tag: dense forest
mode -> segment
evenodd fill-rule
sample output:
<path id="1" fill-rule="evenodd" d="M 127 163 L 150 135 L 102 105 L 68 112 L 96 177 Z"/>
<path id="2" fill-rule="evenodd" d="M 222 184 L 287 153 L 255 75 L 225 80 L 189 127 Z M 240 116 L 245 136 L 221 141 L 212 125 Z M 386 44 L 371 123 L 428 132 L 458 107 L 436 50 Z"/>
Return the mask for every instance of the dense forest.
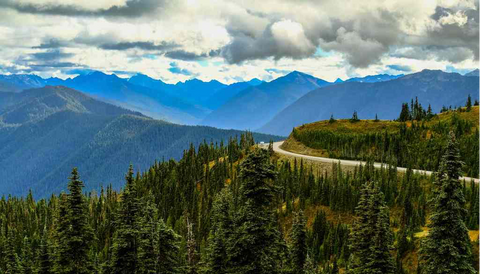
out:
<path id="1" fill-rule="evenodd" d="M 409 171 L 402 175 L 393 167 L 375 169 L 371 161 L 350 171 L 343 170 L 340 166 L 333 165 L 330 172 L 321 173 L 300 161 L 284 160 L 271 149 L 257 149 L 252 134 L 243 134 L 239 140 L 231 139 L 225 146 L 204 143 L 196 149 L 192 144 L 179 161 L 172 160 L 154 163 L 148 171 L 136 174 L 131 166 L 127 173 L 123 190 L 118 192 L 111 187 L 87 194 L 82 192 L 81 170 L 73 169 L 68 182 L 68 192 L 35 201 L 31 192 L 27 197 L 3 197 L 0 201 L 0 273 L 330 273 L 459 273 L 476 273 L 478 266 L 478 232 L 479 206 L 478 185 L 472 182 L 460 182 L 461 164 L 458 143 L 452 131 L 443 150 L 439 172 L 434 176 L 422 176 Z"/>
<path id="2" fill-rule="evenodd" d="M 462 169 L 465 176 L 479 178 L 479 114 L 478 101 L 473 104 L 469 96 L 466 107 L 454 109 L 443 108 L 443 113 L 437 115 L 433 114 L 431 107 L 425 108 L 416 100 L 411 102 L 410 107 L 408 103 L 403 104 L 401 112 L 397 121 L 367 120 L 360 120 L 355 112 L 350 120 L 335 120 L 333 116 L 330 120 L 301 126 L 294 129 L 290 137 L 310 148 L 324 151 L 327 156 L 333 158 L 366 160 L 370 157 L 379 162 L 390 163 L 397 166 L 436 171 L 439 167 L 444 148 L 448 140 L 449 131 L 453 130 L 458 140 L 461 158 L 465 163 Z"/>

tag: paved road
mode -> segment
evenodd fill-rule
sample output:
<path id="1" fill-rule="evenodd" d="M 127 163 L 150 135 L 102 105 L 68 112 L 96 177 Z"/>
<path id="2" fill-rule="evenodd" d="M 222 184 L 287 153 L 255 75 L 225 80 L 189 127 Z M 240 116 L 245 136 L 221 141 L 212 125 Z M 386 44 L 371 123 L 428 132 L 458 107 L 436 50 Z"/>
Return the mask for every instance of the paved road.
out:
<path id="1" fill-rule="evenodd" d="M 273 143 L 273 148 L 275 152 L 282 154 L 310 160 L 327 163 L 339 163 L 342 165 L 353 166 L 357 166 L 361 164 L 365 164 L 365 162 L 363 161 L 348 160 L 344 160 L 329 158 L 312 156 L 300 154 L 295 153 L 283 150 L 279 147 L 283 144 L 283 141 Z M 433 172 L 429 171 L 413 169 L 413 172 L 427 175 L 431 175 Z M 460 177 L 460 181 L 465 179 L 468 183 L 472 180 L 479 184 L 479 179 L 468 177 Z M 397 167 L 397 170 L 401 172 L 406 172 L 407 168 L 401 167 Z M 380 168 L 382 164 L 380 163 L 374 163 L 374 167 Z M 266 143 L 265 146 L 269 146 Z"/>

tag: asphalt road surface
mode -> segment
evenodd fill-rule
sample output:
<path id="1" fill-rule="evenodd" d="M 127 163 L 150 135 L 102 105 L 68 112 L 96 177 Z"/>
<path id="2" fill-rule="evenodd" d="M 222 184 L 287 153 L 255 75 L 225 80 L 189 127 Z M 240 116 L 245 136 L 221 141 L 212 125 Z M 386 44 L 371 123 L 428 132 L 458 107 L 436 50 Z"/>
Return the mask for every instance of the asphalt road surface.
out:
<path id="1" fill-rule="evenodd" d="M 280 148 L 284 141 L 273 142 L 273 147 L 274 151 L 278 153 L 295 157 L 300 158 L 321 162 L 328 163 L 339 163 L 345 166 L 356 166 L 367 163 L 363 161 L 349 160 L 345 160 L 330 158 L 321 157 L 305 155 L 286 151 Z M 429 171 L 413 169 L 413 172 L 421 174 L 430 175 L 434 172 Z M 472 179 L 477 183 L 479 183 L 479 179 L 475 178 L 467 177 L 460 177 L 460 180 L 465 180 L 469 183 Z M 408 168 L 401 167 L 397 167 L 397 170 L 401 172 L 406 172 Z M 380 163 L 374 163 L 375 168 L 379 168 L 383 165 Z M 263 144 L 262 147 L 268 147 L 268 144 Z M 384 166 L 387 164 L 383 164 Z"/>

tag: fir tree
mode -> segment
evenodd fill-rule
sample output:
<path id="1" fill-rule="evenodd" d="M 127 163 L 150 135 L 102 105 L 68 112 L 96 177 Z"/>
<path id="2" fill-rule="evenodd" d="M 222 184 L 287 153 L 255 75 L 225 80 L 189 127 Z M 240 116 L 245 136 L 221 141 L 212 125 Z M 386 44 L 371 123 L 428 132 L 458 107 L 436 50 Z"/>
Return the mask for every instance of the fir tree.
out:
<path id="1" fill-rule="evenodd" d="M 350 122 L 358 122 L 359 120 L 357 112 L 358 111 L 354 111 L 351 120 L 350 118 Z"/>
<path id="2" fill-rule="evenodd" d="M 468 234 L 468 230 L 464 222 L 466 214 L 464 194 L 459 180 L 462 164 L 460 160 L 459 149 L 453 132 L 450 132 L 450 137 L 447 144 L 438 175 L 432 202 L 433 203 L 432 214 L 430 217 L 429 234 L 422 243 L 420 252 L 422 261 L 422 273 L 436 274 L 451 273 L 476 273 L 472 266 L 472 253 L 470 240 Z"/>
<path id="3" fill-rule="evenodd" d="M 408 103 L 404 103 L 403 105 L 402 103 L 402 109 L 400 115 L 398 119 L 398 121 L 403 122 L 405 122 L 412 119 L 409 108 Z"/>
<path id="4" fill-rule="evenodd" d="M 335 120 L 333 115 L 334 114 L 332 114 L 329 120 L 330 125 L 331 124 L 337 121 Z"/>
<path id="5" fill-rule="evenodd" d="M 470 94 L 469 94 L 467 98 L 467 101 L 465 107 L 466 105 L 466 110 L 467 112 L 471 111 L 472 105 L 472 100 Z"/>
<path id="6" fill-rule="evenodd" d="M 291 256 L 293 273 L 303 273 L 307 255 L 306 236 L 306 222 L 302 211 L 295 214 L 294 221 L 292 227 L 291 237 L 292 241 L 291 246 Z"/>
<path id="7" fill-rule="evenodd" d="M 158 226 L 156 220 L 157 214 L 156 209 L 153 205 L 151 201 L 154 198 L 146 198 L 147 200 L 143 208 L 142 213 L 140 217 L 140 228 L 138 246 L 138 269 L 136 273 L 141 274 L 151 274 L 158 273 L 158 255 L 159 237 Z"/>
<path id="8" fill-rule="evenodd" d="M 228 245 L 229 264 L 232 266 L 231 272 L 236 273 L 277 273 L 282 266 L 281 262 L 282 245 L 283 241 L 277 226 L 276 219 L 270 206 L 273 200 L 274 192 L 274 188 L 270 181 L 276 178 L 276 173 L 265 150 L 257 149 L 248 154 L 240 167 L 240 178 L 242 182 L 240 189 L 241 203 L 235 222 L 236 229 Z"/>
<path id="9" fill-rule="evenodd" d="M 68 186 L 69 194 L 63 196 L 61 203 L 61 214 L 58 234 L 57 261 L 55 267 L 55 273 L 92 273 L 94 270 L 93 263 L 89 255 L 91 243 L 94 238 L 93 231 L 88 221 L 88 209 L 86 200 L 82 192 L 84 186 L 79 177 L 77 169 L 73 168 Z"/>
<path id="10" fill-rule="evenodd" d="M 166 225 L 162 219 L 158 223 L 158 273 L 163 273 L 170 274 L 179 272 L 179 268 L 178 255 L 180 249 L 179 246 L 180 237 L 170 228 Z"/>
<path id="11" fill-rule="evenodd" d="M 8 229 L 7 244 L 5 254 L 5 263 L 6 265 L 4 274 L 15 274 L 22 273 L 23 271 L 23 267 L 22 267 L 20 259 L 16 251 L 15 234 L 12 227 Z"/>
<path id="12" fill-rule="evenodd" d="M 395 268 L 394 261 L 389 251 L 392 241 L 392 235 L 390 231 L 389 223 L 388 210 L 384 202 L 383 194 L 380 192 L 379 188 L 372 183 L 367 182 L 362 188 L 359 202 L 356 210 L 357 218 L 354 222 L 351 232 L 350 238 L 352 255 L 350 266 L 350 273 L 358 274 L 377 273 L 395 273 Z"/>
<path id="13" fill-rule="evenodd" d="M 233 197 L 229 188 L 224 188 L 220 193 L 216 195 L 212 210 L 212 229 L 211 229 L 208 241 L 208 246 L 205 257 L 203 261 L 204 266 L 201 272 L 210 274 L 219 273 L 226 273 L 229 267 L 228 262 L 227 250 L 227 245 L 233 233 L 233 224 L 232 215 Z"/>
<path id="14" fill-rule="evenodd" d="M 48 274 L 53 273 L 53 265 L 50 248 L 47 230 L 44 227 L 40 244 L 40 249 L 37 255 L 37 274 Z"/>
<path id="15" fill-rule="evenodd" d="M 139 203 L 137 193 L 136 183 L 133 177 L 133 168 L 131 164 L 126 177 L 126 187 L 122 194 L 122 199 L 116 223 L 117 228 L 114 236 L 112 248 L 112 271 L 115 273 L 123 273 L 127 274 L 134 273 L 137 269 L 138 236 L 139 232 L 138 225 L 138 219 Z"/>

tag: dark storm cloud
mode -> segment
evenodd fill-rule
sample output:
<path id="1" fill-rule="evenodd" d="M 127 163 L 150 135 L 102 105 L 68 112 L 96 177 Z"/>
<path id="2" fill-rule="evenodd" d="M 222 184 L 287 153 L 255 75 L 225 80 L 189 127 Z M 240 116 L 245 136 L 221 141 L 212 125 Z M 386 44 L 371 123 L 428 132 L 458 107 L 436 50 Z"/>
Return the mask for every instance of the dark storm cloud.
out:
<path id="1" fill-rule="evenodd" d="M 119 42 L 117 43 L 108 43 L 99 45 L 99 48 L 107 50 L 126 50 L 134 48 L 150 51 L 163 51 L 168 50 L 179 47 L 179 45 L 171 43 L 163 42 L 159 44 L 156 44 L 152 42 Z"/>
<path id="2" fill-rule="evenodd" d="M 19 3 L 14 0 L 4 0 L 0 2 L 0 7 L 13 9 L 21 13 L 69 16 L 88 16 L 93 17 L 97 16 L 112 17 L 140 17 L 155 11 L 160 7 L 165 4 L 163 0 L 130 0 L 126 2 L 126 5 L 122 6 L 113 6 L 107 9 L 90 10 L 74 5 L 52 4 L 21 3 Z"/>
<path id="3" fill-rule="evenodd" d="M 219 55 L 221 51 L 217 50 L 213 50 L 208 53 L 198 54 L 195 53 L 182 50 L 176 50 L 174 51 L 170 51 L 165 53 L 165 57 L 172 59 L 180 60 L 185 61 L 196 61 L 205 59 L 211 57 L 215 57 Z"/>

